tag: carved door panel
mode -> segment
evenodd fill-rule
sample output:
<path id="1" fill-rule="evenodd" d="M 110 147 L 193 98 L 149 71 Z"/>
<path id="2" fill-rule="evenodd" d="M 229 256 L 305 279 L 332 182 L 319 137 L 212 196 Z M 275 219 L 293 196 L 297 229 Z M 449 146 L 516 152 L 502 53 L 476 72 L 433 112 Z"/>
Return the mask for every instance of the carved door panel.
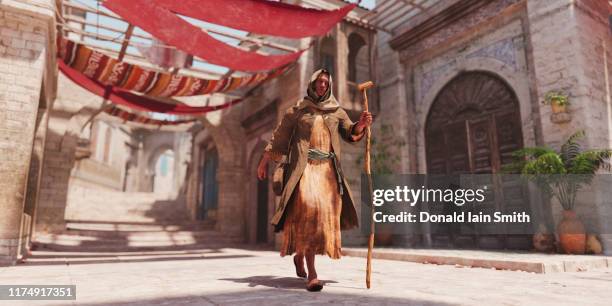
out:
<path id="1" fill-rule="evenodd" d="M 494 115 L 494 118 L 496 126 L 497 156 L 501 167 L 512 162 L 512 152 L 522 148 L 523 142 L 519 116 L 518 112 L 502 112 Z M 499 199 L 502 200 L 498 203 L 500 211 L 505 214 L 524 211 L 529 214 L 530 212 L 528 190 L 517 176 L 505 175 L 507 176 L 500 176 L 500 181 L 498 183 L 500 192 Z M 504 248 L 510 248 L 529 249 L 531 246 L 531 237 L 524 235 L 513 235 L 509 234 L 501 237 Z M 504 224 L 506 232 L 512 233 L 512 227 L 520 227 L 520 225 L 510 224 Z"/>
<path id="2" fill-rule="evenodd" d="M 430 132 L 427 137 L 428 172 L 434 174 L 453 174 L 470 173 L 468 153 L 468 146 L 465 122 L 457 122 L 445 126 L 441 129 Z"/>
<path id="3" fill-rule="evenodd" d="M 467 127 L 465 121 L 460 121 L 448 124 L 428 134 L 427 141 L 428 167 L 428 173 L 435 174 L 461 174 L 470 173 L 467 134 Z M 456 245 L 466 238 L 471 239 L 471 237 L 464 237 L 456 224 L 440 224 L 431 228 L 433 241 L 438 246 Z M 435 214 L 452 214 L 453 205 L 432 205 L 428 207 L 430 213 Z"/>
<path id="4" fill-rule="evenodd" d="M 442 130 L 437 130 L 429 132 L 426 138 L 427 142 L 426 144 L 428 161 L 427 167 L 429 173 L 447 173 L 447 160 L 448 160 L 446 152 L 445 136 Z"/>
<path id="5" fill-rule="evenodd" d="M 473 120 L 468 120 L 469 136 L 468 135 L 469 143 L 470 171 L 468 172 L 475 174 L 486 174 L 495 173 L 498 168 L 498 165 L 494 158 L 495 148 L 493 144 L 494 140 L 492 134 L 494 132 L 491 120 L 487 116 Z"/>
<path id="6" fill-rule="evenodd" d="M 448 125 L 444 128 L 445 140 L 444 142 L 446 145 L 445 149 L 448 153 L 448 157 L 447 174 L 458 174 L 469 173 L 469 154 L 466 127 L 465 122 L 457 122 Z"/>

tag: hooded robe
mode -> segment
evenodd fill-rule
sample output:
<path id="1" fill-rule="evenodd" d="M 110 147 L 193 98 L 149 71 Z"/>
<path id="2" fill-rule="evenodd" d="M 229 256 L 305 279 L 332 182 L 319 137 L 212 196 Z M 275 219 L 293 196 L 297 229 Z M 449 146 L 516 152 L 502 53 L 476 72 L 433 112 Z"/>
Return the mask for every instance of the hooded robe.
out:
<path id="1" fill-rule="evenodd" d="M 323 70 L 318 70 L 311 77 L 306 96 L 295 106 L 288 109 L 273 133 L 271 140 L 265 150 L 274 161 L 279 162 L 285 158 L 289 161 L 289 176 L 271 223 L 275 226 L 275 231 L 283 231 L 284 240 L 281 249 L 281 256 L 310 251 L 320 254 L 326 254 L 332 258 L 340 258 L 340 230 L 358 227 L 358 219 L 350 189 L 342 173 L 342 169 L 339 159 L 341 152 L 340 137 L 348 142 L 357 142 L 365 135 L 365 130 L 358 135 L 355 131 L 356 123 L 352 122 L 346 113 L 339 105 L 332 92 L 333 83 L 330 74 Z M 315 92 L 315 81 L 322 72 L 329 76 L 329 84 L 327 92 L 320 98 Z M 308 158 L 308 151 L 312 148 L 334 153 L 338 158 L 335 164 L 332 159 L 314 160 Z"/>

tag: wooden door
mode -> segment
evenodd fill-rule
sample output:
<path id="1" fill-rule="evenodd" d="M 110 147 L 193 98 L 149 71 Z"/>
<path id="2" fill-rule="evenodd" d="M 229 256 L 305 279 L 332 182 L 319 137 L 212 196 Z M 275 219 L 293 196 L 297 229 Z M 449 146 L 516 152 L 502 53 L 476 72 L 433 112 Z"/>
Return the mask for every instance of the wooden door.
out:
<path id="1" fill-rule="evenodd" d="M 523 147 L 518 101 L 509 87 L 494 75 L 478 72 L 470 72 L 458 76 L 443 88 L 434 102 L 428 116 L 426 127 L 427 174 L 495 174 L 500 173 L 502 166 L 512 161 L 512 152 Z M 527 248 L 529 244 L 526 237 L 510 237 L 506 235 L 481 235 L 487 232 L 486 225 L 476 225 L 472 228 L 466 228 L 462 225 L 441 227 L 432 236 L 434 245 L 443 246 L 492 248 Z M 493 175 L 490 183 L 494 196 L 488 196 L 484 213 L 497 211 L 529 211 L 526 192 L 517 181 L 507 180 Z"/>
<path id="2" fill-rule="evenodd" d="M 204 220 L 211 217 L 211 211 L 215 217 L 216 213 L 218 198 L 218 184 L 217 180 L 218 158 L 218 154 L 216 148 L 205 150 L 201 181 L 201 197 L 198 210 L 197 217 L 198 220 Z"/>

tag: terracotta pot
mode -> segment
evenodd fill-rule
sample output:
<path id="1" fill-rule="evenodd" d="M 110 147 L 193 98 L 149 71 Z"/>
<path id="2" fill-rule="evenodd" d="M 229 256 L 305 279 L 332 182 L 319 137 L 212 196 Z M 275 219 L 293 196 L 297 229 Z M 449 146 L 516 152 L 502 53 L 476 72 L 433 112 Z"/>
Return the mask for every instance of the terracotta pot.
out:
<path id="1" fill-rule="evenodd" d="M 568 254 L 584 254 L 586 245 L 586 235 L 584 225 L 578 218 L 574 210 L 564 210 L 562 219 L 557 226 L 557 232 L 559 236 L 559 241 L 563 251 Z"/>
<path id="2" fill-rule="evenodd" d="M 552 100 L 551 103 L 552 112 L 555 113 L 566 113 L 566 105 L 560 105 L 555 101 L 557 100 Z"/>
<path id="3" fill-rule="evenodd" d="M 532 237 L 532 241 L 534 249 L 539 252 L 550 253 L 554 252 L 555 248 L 555 239 L 554 234 L 541 232 L 537 232 L 539 233 L 535 233 Z"/>

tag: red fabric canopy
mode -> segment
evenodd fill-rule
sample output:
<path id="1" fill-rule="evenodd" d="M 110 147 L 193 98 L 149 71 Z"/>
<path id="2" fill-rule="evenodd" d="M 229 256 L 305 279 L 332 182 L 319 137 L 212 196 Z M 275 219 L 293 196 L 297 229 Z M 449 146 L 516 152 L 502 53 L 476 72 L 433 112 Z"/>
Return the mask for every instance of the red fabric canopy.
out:
<path id="1" fill-rule="evenodd" d="M 111 116 L 119 118 L 126 121 L 144 124 L 159 125 L 159 126 L 164 125 L 177 125 L 197 121 L 197 119 L 168 120 L 160 120 L 137 114 L 129 112 L 113 105 L 109 107 L 104 109 L 104 112 Z"/>
<path id="2" fill-rule="evenodd" d="M 282 55 L 273 55 L 267 56 L 242 50 L 222 42 L 205 33 L 202 29 L 191 24 L 165 8 L 157 6 L 149 0 L 108 0 L 104 2 L 104 6 L 122 17 L 128 22 L 143 29 L 165 43 L 176 47 L 188 53 L 199 57 L 210 63 L 227 67 L 234 70 L 247 71 L 259 71 L 275 69 L 297 60 L 304 50 Z"/>
<path id="3" fill-rule="evenodd" d="M 240 103 L 243 99 L 237 99 L 218 106 L 192 107 L 187 105 L 177 104 L 178 105 L 165 103 L 143 96 L 136 95 L 112 86 L 105 86 L 100 83 L 93 80 L 66 65 L 63 61 L 58 61 L 59 68 L 67 77 L 80 86 L 89 91 L 99 96 L 106 98 L 114 103 L 126 106 L 137 110 L 173 114 L 189 114 L 193 115 L 206 113 L 212 111 L 223 109 L 235 104 Z"/>
<path id="4" fill-rule="evenodd" d="M 165 72 L 158 72 L 141 66 L 119 61 L 84 45 L 62 38 L 58 38 L 58 53 L 63 62 L 82 73 L 91 79 L 106 85 L 116 86 L 125 90 L 133 91 L 156 97 L 189 96 L 226 92 L 247 86 L 254 86 L 277 76 L 286 71 L 289 66 L 268 72 L 257 73 L 242 77 L 229 77 L 218 80 L 199 78 L 184 75 Z"/>
<path id="5" fill-rule="evenodd" d="M 329 11 L 305 8 L 299 6 L 263 0 L 183 0 L 179 1 L 165 0 L 149 0 L 154 4 L 168 9 L 178 14 L 244 31 L 261 34 L 291 38 L 299 38 L 311 36 L 321 36 L 328 32 L 331 27 L 344 18 L 357 4 L 350 4 L 337 10 Z"/>

